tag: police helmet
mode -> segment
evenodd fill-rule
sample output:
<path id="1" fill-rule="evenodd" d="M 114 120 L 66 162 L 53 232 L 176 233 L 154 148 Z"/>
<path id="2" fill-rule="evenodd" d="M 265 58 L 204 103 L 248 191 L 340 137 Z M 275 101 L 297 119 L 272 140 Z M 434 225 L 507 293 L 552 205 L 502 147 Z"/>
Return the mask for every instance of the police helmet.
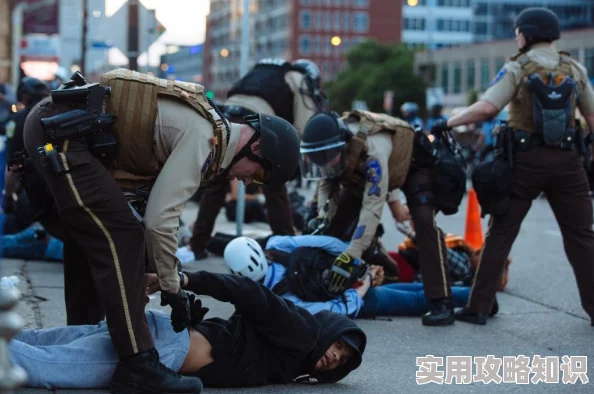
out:
<path id="1" fill-rule="evenodd" d="M 299 59 L 292 62 L 291 67 L 294 70 L 301 72 L 304 76 L 305 89 L 301 88 L 301 93 L 310 97 L 316 106 L 315 110 L 318 112 L 324 111 L 328 103 L 327 97 L 321 87 L 320 72 L 319 68 L 316 63 L 308 59 Z"/>
<path id="2" fill-rule="evenodd" d="M 311 117 L 305 125 L 300 146 L 300 168 L 303 177 L 307 179 L 330 179 L 339 177 L 346 168 L 347 150 L 347 144 L 351 136 L 351 134 L 344 123 L 335 112 L 322 112 Z"/>
<path id="3" fill-rule="evenodd" d="M 519 14 L 515 22 L 515 28 L 519 30 L 526 38 L 534 38 L 554 41 L 560 38 L 560 24 L 557 15 L 549 9 L 541 7 L 526 8 Z"/>
<path id="4" fill-rule="evenodd" d="M 400 110 L 403 116 L 415 116 L 417 115 L 419 111 L 419 105 L 413 102 L 405 102 L 400 108 Z"/>
<path id="5" fill-rule="evenodd" d="M 247 157 L 251 160 L 260 162 L 265 172 L 265 180 L 261 183 L 270 184 L 283 184 L 292 179 L 298 168 L 299 156 L 299 141 L 296 130 L 289 122 L 282 118 L 277 116 L 259 113 L 244 117 L 245 122 L 258 132 L 254 135 L 260 137 L 260 150 L 263 158 L 259 158 L 251 153 L 251 144 L 254 142 L 248 142 L 242 151 L 238 153 L 234 159 L 235 162 L 242 157 Z"/>
<path id="6" fill-rule="evenodd" d="M 17 89 L 17 101 L 22 102 L 25 94 L 29 96 L 29 100 L 33 101 L 35 103 L 46 97 L 50 95 L 50 91 L 48 87 L 45 83 L 38 79 L 30 77 L 24 77 L 21 81 Z M 33 104 L 31 103 L 27 103 L 28 105 Z"/>

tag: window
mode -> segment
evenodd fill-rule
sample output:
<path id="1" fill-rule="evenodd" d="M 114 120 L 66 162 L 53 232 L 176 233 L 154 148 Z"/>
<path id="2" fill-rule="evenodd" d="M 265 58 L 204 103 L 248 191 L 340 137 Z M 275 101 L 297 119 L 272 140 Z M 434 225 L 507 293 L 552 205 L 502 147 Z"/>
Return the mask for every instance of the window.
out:
<path id="1" fill-rule="evenodd" d="M 347 52 L 350 48 L 350 42 L 347 36 L 342 39 L 342 44 L 341 44 L 343 48 L 343 52 Z"/>
<path id="2" fill-rule="evenodd" d="M 467 75 L 466 73 L 467 79 L 467 85 L 466 89 L 469 90 L 474 90 L 475 86 L 475 63 L 474 59 L 471 59 L 467 61 Z"/>
<path id="3" fill-rule="evenodd" d="M 312 4 L 312 0 L 300 0 L 300 3 L 305 6 L 313 5 Z"/>
<path id="4" fill-rule="evenodd" d="M 594 75 L 594 48 L 586 48 L 585 50 L 584 65 L 586 68 L 591 79 Z"/>
<path id="5" fill-rule="evenodd" d="M 485 22 L 475 22 L 475 26 L 474 33 L 478 35 L 486 35 L 488 32 L 487 23 Z"/>
<path id="6" fill-rule="evenodd" d="M 365 12 L 355 12 L 354 14 L 353 27 L 353 31 L 356 32 L 363 33 L 368 31 L 369 25 L 369 17 L 367 13 Z"/>
<path id="7" fill-rule="evenodd" d="M 369 0 L 353 0 L 353 6 L 361 8 L 368 7 L 369 3 Z"/>
<path id="8" fill-rule="evenodd" d="M 340 0 L 334 0 L 334 6 L 339 7 L 341 6 L 342 1 Z"/>
<path id="9" fill-rule="evenodd" d="M 446 63 L 441 65 L 441 85 L 443 90 L 445 94 L 448 94 L 448 81 L 449 73 L 448 64 Z"/>
<path id="10" fill-rule="evenodd" d="M 311 37 L 306 35 L 307 36 L 300 36 L 299 41 L 299 49 L 300 53 L 304 55 L 310 55 L 312 50 Z"/>
<path id="11" fill-rule="evenodd" d="M 325 36 L 324 43 L 324 53 L 326 56 L 330 56 L 332 51 L 331 38 L 330 36 Z"/>
<path id="12" fill-rule="evenodd" d="M 339 32 L 341 27 L 341 16 L 339 11 L 335 11 L 334 14 L 334 31 Z"/>
<path id="13" fill-rule="evenodd" d="M 324 14 L 324 27 L 326 31 L 332 30 L 331 29 L 331 13 L 328 11 L 327 10 Z"/>
<path id="14" fill-rule="evenodd" d="M 505 63 L 505 58 L 503 57 L 497 57 L 495 60 L 495 71 L 498 72 L 499 72 L 504 65 Z"/>
<path id="15" fill-rule="evenodd" d="M 312 28 L 312 14 L 310 10 L 302 10 L 300 13 L 300 26 L 302 29 L 309 30 Z"/>
<path id="16" fill-rule="evenodd" d="M 322 30 L 322 22 L 323 16 L 322 12 L 318 11 L 315 14 L 315 29 L 318 30 Z"/>
<path id="17" fill-rule="evenodd" d="M 328 62 L 324 62 L 322 68 L 323 75 L 323 79 L 325 80 L 329 79 L 329 75 L 330 67 Z"/>
<path id="18" fill-rule="evenodd" d="M 489 85 L 491 80 L 490 67 L 490 59 L 488 58 L 485 58 L 481 59 L 481 90 L 485 90 L 488 86 Z"/>
<path id="19" fill-rule="evenodd" d="M 315 48 L 314 50 L 316 55 L 320 55 L 322 52 L 322 40 L 320 36 L 316 36 L 315 39 Z"/>
<path id="20" fill-rule="evenodd" d="M 350 29 L 350 13 L 349 11 L 345 11 L 343 14 L 343 25 L 344 31 L 348 32 Z"/>
<path id="21" fill-rule="evenodd" d="M 405 18 L 404 23 L 405 21 L 405 30 L 414 30 L 421 31 L 425 30 L 425 19 L 419 18 Z"/>
<path id="22" fill-rule="evenodd" d="M 455 94 L 457 94 L 461 93 L 462 76 L 461 63 L 462 62 L 455 62 L 454 65 L 454 84 L 453 89 Z"/>

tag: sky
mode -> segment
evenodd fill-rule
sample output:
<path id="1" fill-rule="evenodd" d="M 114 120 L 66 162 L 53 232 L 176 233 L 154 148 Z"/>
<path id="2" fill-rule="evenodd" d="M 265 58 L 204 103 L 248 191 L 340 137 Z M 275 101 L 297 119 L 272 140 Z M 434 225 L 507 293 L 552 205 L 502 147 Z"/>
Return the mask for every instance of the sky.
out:
<path id="1" fill-rule="evenodd" d="M 139 0 L 147 9 L 156 9 L 156 17 L 167 30 L 149 50 L 151 65 L 158 65 L 159 61 L 159 57 L 165 50 L 165 44 L 191 45 L 203 43 L 205 35 L 205 17 L 209 12 L 210 0 Z M 124 4 L 127 0 L 106 0 L 106 16 L 110 16 Z M 110 62 L 126 62 L 126 58 L 117 50 L 110 52 Z M 139 64 L 143 65 L 146 61 L 146 57 L 142 55 L 139 59 Z"/>

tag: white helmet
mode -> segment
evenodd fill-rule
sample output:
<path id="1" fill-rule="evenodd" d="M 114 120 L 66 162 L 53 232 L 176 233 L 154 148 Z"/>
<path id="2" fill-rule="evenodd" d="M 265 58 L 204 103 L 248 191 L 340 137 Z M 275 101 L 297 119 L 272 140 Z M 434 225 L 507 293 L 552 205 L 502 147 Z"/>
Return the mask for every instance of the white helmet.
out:
<path id="1" fill-rule="evenodd" d="M 259 281 L 264 277 L 268 269 L 268 262 L 261 246 L 253 239 L 246 237 L 239 237 L 234 239 L 225 247 L 224 254 L 224 260 L 231 273 L 237 275 L 247 277 L 255 281 Z"/>

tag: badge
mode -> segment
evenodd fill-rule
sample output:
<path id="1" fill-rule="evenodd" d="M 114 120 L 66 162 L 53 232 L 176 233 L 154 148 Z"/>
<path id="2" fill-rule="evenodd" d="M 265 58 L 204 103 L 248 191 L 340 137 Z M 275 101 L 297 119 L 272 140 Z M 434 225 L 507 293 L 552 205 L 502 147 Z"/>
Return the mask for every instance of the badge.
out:
<path id="1" fill-rule="evenodd" d="M 494 85 L 500 81 L 505 75 L 507 73 L 507 69 L 504 67 L 503 67 L 492 81 L 489 86 L 490 87 Z"/>
<path id="2" fill-rule="evenodd" d="M 365 225 L 360 225 L 362 226 L 358 226 L 355 231 L 352 238 L 354 240 L 362 238 L 363 234 L 364 235 L 366 227 Z"/>
<path id="3" fill-rule="evenodd" d="M 11 120 L 5 124 L 5 133 L 7 138 L 9 138 L 9 139 L 14 137 L 15 127 L 16 129 L 16 124 L 15 122 Z"/>
<path id="4" fill-rule="evenodd" d="M 366 176 L 366 181 L 373 184 L 370 188 L 368 194 L 370 196 L 375 195 L 379 197 L 381 192 L 379 185 L 382 176 L 382 172 L 381 167 L 377 159 L 370 159 L 367 163 L 365 168 Z"/>
<path id="5" fill-rule="evenodd" d="M 203 175 L 208 169 L 212 163 L 214 155 L 212 151 L 211 151 L 207 157 L 202 167 L 201 171 L 201 175 Z"/>

